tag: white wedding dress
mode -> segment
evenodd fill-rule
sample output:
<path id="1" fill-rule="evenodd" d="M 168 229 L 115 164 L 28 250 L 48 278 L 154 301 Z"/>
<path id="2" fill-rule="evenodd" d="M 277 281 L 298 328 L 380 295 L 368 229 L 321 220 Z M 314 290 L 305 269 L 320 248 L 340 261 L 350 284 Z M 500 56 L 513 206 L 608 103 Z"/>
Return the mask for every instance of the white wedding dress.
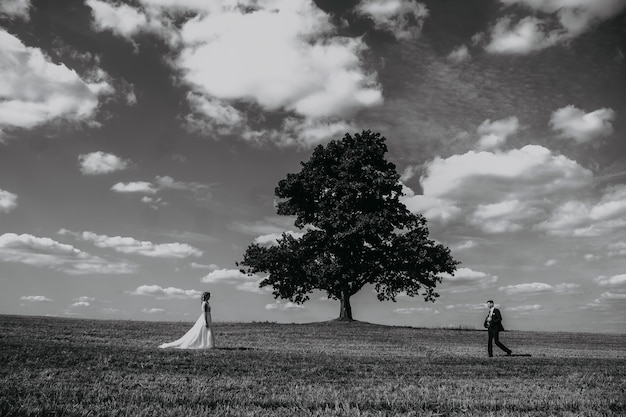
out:
<path id="1" fill-rule="evenodd" d="M 202 307 L 203 312 L 192 327 L 187 333 L 177 340 L 172 342 L 161 344 L 159 348 L 197 349 L 205 349 L 214 348 L 215 343 L 209 303 L 203 302 Z M 207 320 L 210 327 L 206 327 L 205 318 L 205 310 L 206 308 Z"/>

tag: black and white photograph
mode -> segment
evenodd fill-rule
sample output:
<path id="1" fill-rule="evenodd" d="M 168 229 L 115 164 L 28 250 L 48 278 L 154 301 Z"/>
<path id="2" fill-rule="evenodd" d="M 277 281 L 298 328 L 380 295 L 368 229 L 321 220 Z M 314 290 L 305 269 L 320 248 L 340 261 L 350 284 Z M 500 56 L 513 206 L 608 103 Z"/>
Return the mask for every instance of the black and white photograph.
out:
<path id="1" fill-rule="evenodd" d="M 0 0 L 0 416 L 579 416 L 626 415 L 626 5 L 626 0 Z"/>

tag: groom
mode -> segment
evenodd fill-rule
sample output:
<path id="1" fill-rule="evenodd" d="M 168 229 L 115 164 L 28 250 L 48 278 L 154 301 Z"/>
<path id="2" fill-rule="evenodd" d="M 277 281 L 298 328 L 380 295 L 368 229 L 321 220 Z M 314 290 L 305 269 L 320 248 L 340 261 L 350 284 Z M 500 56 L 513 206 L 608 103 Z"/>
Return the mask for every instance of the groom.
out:
<path id="1" fill-rule="evenodd" d="M 487 306 L 489 309 L 489 313 L 484 323 L 484 327 L 488 329 L 488 356 L 493 357 L 492 341 L 501 349 L 506 352 L 507 356 L 511 355 L 512 351 L 499 341 L 499 332 L 504 330 L 502 323 L 502 317 L 499 310 L 495 308 L 493 300 L 487 300 Z"/>

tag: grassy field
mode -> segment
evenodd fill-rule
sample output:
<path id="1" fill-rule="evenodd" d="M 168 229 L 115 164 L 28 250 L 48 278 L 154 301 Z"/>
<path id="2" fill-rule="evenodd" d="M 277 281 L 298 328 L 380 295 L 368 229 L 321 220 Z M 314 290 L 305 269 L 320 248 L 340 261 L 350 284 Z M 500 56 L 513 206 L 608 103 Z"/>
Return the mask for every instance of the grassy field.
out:
<path id="1" fill-rule="evenodd" d="M 218 349 L 203 351 L 162 350 L 157 348 L 160 343 L 179 338 L 192 323 L 163 323 L 128 321 L 103 321 L 36 317 L 0 316 L 0 416 L 228 416 L 609 416 L 626 415 L 626 335 L 603 335 L 564 333 L 505 332 L 500 339 L 517 353 L 532 356 L 486 357 L 486 335 L 484 331 L 431 329 L 383 326 L 357 322 L 353 323 L 278 324 L 266 323 L 216 323 Z"/>

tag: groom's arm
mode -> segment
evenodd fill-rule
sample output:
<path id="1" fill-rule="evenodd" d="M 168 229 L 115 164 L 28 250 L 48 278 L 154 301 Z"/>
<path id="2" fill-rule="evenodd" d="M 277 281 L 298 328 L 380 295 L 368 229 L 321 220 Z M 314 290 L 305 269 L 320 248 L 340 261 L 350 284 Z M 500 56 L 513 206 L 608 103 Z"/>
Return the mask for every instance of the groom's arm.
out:
<path id="1" fill-rule="evenodd" d="M 494 309 L 491 322 L 493 324 L 491 325 L 496 324 L 502 321 L 502 318 L 500 313 L 498 309 Z"/>

